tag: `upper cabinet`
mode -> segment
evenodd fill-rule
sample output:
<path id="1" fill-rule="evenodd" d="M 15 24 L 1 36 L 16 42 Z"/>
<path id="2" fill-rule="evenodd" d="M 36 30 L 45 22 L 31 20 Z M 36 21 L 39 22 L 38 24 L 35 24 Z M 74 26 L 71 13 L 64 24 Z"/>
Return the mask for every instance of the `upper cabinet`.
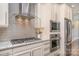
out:
<path id="1" fill-rule="evenodd" d="M 62 4 L 61 7 L 61 11 L 62 9 L 61 14 L 63 11 L 64 18 L 66 18 L 72 20 L 72 8 L 69 6 L 65 4 Z"/>
<path id="2" fill-rule="evenodd" d="M 59 21 L 60 17 L 67 18 L 67 19 L 71 19 L 72 21 L 72 8 L 66 4 L 58 4 L 54 3 L 56 4 L 51 4 L 51 20 L 55 21 Z"/>
<path id="3" fill-rule="evenodd" d="M 57 4 L 51 4 L 51 20 L 56 21 L 60 20 L 59 19 L 59 14 L 60 10 L 59 9 L 59 5 Z"/>
<path id="4" fill-rule="evenodd" d="M 69 19 L 73 20 L 72 19 L 72 8 L 69 8 Z"/>
<path id="5" fill-rule="evenodd" d="M 8 27 L 8 3 L 0 3 L 0 27 Z"/>

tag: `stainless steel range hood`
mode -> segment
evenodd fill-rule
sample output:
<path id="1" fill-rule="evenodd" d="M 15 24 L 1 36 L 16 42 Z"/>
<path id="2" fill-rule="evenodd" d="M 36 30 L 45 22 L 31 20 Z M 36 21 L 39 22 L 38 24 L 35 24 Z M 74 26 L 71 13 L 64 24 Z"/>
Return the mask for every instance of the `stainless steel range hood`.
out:
<path id="1" fill-rule="evenodd" d="M 15 16 L 17 17 L 15 17 L 16 19 L 20 18 L 24 20 L 26 19 L 30 20 L 36 18 L 30 13 L 32 8 L 31 9 L 32 5 L 31 3 L 19 3 L 19 14 Z"/>

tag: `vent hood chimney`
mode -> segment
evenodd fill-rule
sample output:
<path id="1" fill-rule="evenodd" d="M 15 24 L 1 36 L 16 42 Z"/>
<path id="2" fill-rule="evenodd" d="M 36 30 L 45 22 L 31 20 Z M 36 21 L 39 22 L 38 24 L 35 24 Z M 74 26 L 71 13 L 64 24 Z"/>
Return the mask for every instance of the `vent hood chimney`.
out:
<path id="1" fill-rule="evenodd" d="M 34 19 L 35 17 L 30 13 L 31 11 L 31 5 L 32 7 L 31 3 L 19 3 L 19 14 L 14 17 L 17 19 L 21 18 L 23 20 L 27 19 L 28 20 Z"/>

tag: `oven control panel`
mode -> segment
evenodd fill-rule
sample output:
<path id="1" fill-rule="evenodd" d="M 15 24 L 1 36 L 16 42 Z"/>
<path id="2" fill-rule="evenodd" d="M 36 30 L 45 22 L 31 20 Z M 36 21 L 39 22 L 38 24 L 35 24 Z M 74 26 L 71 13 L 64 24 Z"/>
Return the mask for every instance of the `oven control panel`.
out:
<path id="1" fill-rule="evenodd" d="M 51 34 L 50 37 L 50 39 L 60 39 L 60 34 Z"/>

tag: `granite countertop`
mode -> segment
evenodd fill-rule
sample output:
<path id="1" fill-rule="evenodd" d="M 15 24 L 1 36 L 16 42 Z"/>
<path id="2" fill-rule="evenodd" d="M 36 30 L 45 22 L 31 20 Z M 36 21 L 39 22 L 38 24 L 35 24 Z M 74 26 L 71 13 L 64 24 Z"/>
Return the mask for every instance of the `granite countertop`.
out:
<path id="1" fill-rule="evenodd" d="M 50 41 L 48 40 L 37 40 L 35 41 L 29 42 L 25 42 L 20 44 L 16 44 L 12 45 L 10 41 L 6 41 L 0 42 L 0 50 L 3 50 L 13 48 L 21 46 L 34 44 L 46 41 Z"/>
<path id="2" fill-rule="evenodd" d="M 0 50 L 12 47 L 12 43 L 11 45 L 10 41 L 2 41 L 4 42 L 0 42 Z"/>

